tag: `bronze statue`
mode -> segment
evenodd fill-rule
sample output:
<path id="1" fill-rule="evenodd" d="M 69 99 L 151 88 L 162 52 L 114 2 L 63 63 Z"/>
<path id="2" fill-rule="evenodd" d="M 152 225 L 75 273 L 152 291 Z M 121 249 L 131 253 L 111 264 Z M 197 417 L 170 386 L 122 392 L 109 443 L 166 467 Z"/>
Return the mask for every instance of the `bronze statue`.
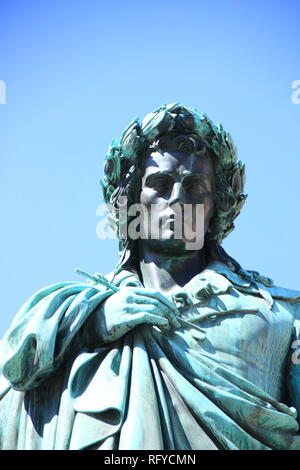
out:
<path id="1" fill-rule="evenodd" d="M 234 229 L 234 222 L 244 203 L 244 165 L 239 161 L 230 135 L 195 109 L 177 103 L 163 106 L 140 122 L 137 118 L 125 129 L 119 142 L 113 140 L 106 159 L 104 180 L 102 184 L 104 198 L 110 209 L 110 222 L 120 238 L 120 260 L 113 273 L 88 275 L 89 281 L 56 283 L 34 294 L 21 308 L 1 343 L 0 444 L 2 449 L 149 449 L 153 450 L 214 449 L 300 449 L 300 435 L 297 415 L 300 411 L 298 361 L 293 353 L 297 343 L 300 302 L 300 292 L 275 286 L 272 280 L 256 272 L 243 269 L 221 246 L 222 240 Z M 137 224 L 129 210 L 122 216 L 124 203 L 128 209 L 137 204 L 145 210 L 139 221 L 140 237 L 133 236 L 128 228 L 133 221 L 137 233 Z M 186 236 L 186 230 L 195 235 L 194 240 Z M 190 208 L 189 217 L 181 218 L 185 213 Z"/>

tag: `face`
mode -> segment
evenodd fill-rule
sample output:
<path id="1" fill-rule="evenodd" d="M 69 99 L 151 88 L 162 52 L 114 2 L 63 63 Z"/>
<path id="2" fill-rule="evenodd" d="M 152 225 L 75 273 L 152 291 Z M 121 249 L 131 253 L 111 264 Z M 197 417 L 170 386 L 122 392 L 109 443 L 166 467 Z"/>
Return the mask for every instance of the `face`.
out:
<path id="1" fill-rule="evenodd" d="M 205 234 L 208 229 L 210 220 L 213 213 L 214 171 L 212 160 L 208 157 L 198 156 L 194 154 L 189 155 L 172 150 L 162 153 L 155 151 L 145 157 L 145 172 L 142 179 L 142 185 L 140 197 L 140 203 L 145 206 L 149 215 L 148 222 L 148 233 L 152 233 L 141 242 L 149 245 L 153 250 L 176 255 L 185 254 L 189 250 L 197 251 L 203 247 Z M 158 227 L 158 223 L 162 226 L 158 237 L 153 235 L 153 228 Z M 197 233 L 197 245 L 190 242 L 194 240 Z"/>

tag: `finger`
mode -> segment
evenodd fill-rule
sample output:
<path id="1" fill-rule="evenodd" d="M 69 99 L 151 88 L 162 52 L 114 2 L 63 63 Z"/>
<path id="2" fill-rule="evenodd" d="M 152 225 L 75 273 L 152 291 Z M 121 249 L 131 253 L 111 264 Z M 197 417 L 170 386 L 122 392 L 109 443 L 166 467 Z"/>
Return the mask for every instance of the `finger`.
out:
<path id="1" fill-rule="evenodd" d="M 167 309 L 166 307 L 162 307 L 159 303 L 156 304 L 148 302 L 148 298 L 145 298 L 145 303 L 138 303 L 130 304 L 129 308 L 126 309 L 126 313 L 131 313 L 129 314 L 135 315 L 141 312 L 145 312 L 150 314 L 164 318 L 169 321 L 167 313 Z"/>
<path id="2" fill-rule="evenodd" d="M 152 298 L 148 296 L 138 295 L 136 295 L 133 300 L 133 304 L 140 305 L 149 305 L 153 306 L 160 311 L 162 311 L 167 317 L 170 321 L 173 327 L 180 327 L 180 324 L 174 313 L 174 311 L 172 310 L 167 306 L 159 300 Z"/>
<path id="3" fill-rule="evenodd" d="M 172 328 L 181 328 L 181 324 L 172 311 L 168 309 L 165 305 L 160 302 L 155 300 L 145 296 L 145 304 L 139 303 L 131 304 L 130 311 L 132 314 L 137 313 L 144 311 L 153 315 L 160 316 L 167 318 Z"/>
<path id="4" fill-rule="evenodd" d="M 168 319 L 170 323 L 173 328 L 179 328 L 182 326 L 181 325 L 178 319 L 173 310 L 172 310 L 162 302 L 159 300 L 155 300 L 149 297 L 146 297 L 147 301 L 148 302 L 155 306 L 158 311 L 163 313 Z"/>
<path id="5" fill-rule="evenodd" d="M 165 330 L 169 331 L 171 327 L 168 321 L 165 317 L 163 317 L 146 312 L 140 312 L 136 314 L 135 314 L 130 317 L 130 323 L 136 326 L 144 323 L 149 324 L 155 325 Z"/>
<path id="6" fill-rule="evenodd" d="M 174 304 L 163 296 L 163 295 L 159 293 L 154 296 L 154 294 L 152 291 L 152 296 L 147 295 L 148 291 L 147 292 L 143 291 L 142 293 L 135 296 L 133 301 L 138 304 L 149 304 L 154 305 L 158 308 L 161 309 L 168 318 L 171 324 L 175 328 L 181 327 L 180 323 L 176 317 L 180 315 L 179 311 Z"/>
<path id="7" fill-rule="evenodd" d="M 165 313 L 170 323 L 173 328 L 181 328 L 181 324 L 177 318 L 173 311 L 167 309 Z"/>
<path id="8" fill-rule="evenodd" d="M 180 313 L 178 309 L 175 304 L 161 293 L 161 291 L 142 288 L 134 288 L 134 292 L 140 295 L 148 296 L 152 298 L 160 300 L 163 303 L 167 306 L 173 311 L 174 311 L 175 315 L 180 315 Z"/>

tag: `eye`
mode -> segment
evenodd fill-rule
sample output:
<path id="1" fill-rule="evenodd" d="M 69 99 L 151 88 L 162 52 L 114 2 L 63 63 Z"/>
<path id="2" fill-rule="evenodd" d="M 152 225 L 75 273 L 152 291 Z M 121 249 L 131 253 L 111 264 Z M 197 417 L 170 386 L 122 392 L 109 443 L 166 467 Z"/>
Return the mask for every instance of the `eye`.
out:
<path id="1" fill-rule="evenodd" d="M 163 194 L 170 190 L 172 186 L 172 178 L 166 175 L 156 175 L 158 176 L 153 175 L 151 178 L 147 179 L 147 186 L 158 192 Z"/>
<path id="2" fill-rule="evenodd" d="M 184 188 L 186 192 L 192 193 L 203 194 L 209 192 L 209 189 L 203 180 L 198 178 L 189 178 L 184 181 Z"/>

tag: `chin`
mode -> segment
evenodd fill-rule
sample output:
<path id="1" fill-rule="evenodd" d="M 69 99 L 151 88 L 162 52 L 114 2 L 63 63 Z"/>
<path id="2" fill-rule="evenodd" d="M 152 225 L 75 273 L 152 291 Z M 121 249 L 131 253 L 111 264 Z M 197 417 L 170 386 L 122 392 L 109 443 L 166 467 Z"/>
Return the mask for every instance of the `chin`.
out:
<path id="1" fill-rule="evenodd" d="M 188 242 L 184 240 L 173 239 L 169 239 L 149 240 L 147 242 L 148 247 L 155 252 L 160 253 L 165 255 L 176 256 L 184 256 L 195 252 L 200 250 L 202 248 L 193 250 L 194 249 L 187 249 L 187 244 Z"/>

